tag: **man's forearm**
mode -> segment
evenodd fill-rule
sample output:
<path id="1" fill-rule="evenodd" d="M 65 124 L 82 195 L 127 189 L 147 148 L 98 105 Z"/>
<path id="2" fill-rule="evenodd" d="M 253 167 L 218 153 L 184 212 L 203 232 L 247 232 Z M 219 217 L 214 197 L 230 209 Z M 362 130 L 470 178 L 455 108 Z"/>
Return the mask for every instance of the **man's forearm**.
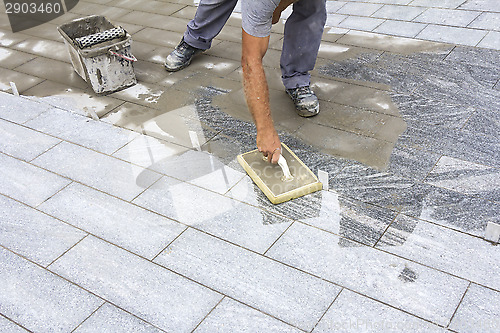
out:
<path id="1" fill-rule="evenodd" d="M 242 59 L 243 79 L 246 101 L 255 123 L 257 130 L 257 147 L 271 162 L 276 163 L 279 157 L 280 141 L 274 126 L 271 114 L 269 99 L 269 91 L 262 62 L 264 56 L 268 47 L 269 37 L 265 37 L 261 38 L 252 36 L 243 31 L 242 40 Z"/>
<path id="2" fill-rule="evenodd" d="M 269 102 L 269 91 L 265 74 L 261 60 L 259 63 L 258 59 L 244 59 L 242 66 L 243 66 L 243 82 L 247 104 L 252 115 L 258 131 L 266 129 L 273 126 L 273 124 Z"/>

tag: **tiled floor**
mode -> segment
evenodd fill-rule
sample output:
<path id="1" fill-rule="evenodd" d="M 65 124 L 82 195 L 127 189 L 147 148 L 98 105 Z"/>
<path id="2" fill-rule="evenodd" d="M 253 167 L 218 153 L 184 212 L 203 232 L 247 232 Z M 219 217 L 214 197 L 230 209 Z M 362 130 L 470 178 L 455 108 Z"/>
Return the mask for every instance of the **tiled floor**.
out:
<path id="1" fill-rule="evenodd" d="M 280 81 L 279 64 L 283 25 L 274 26 L 265 66 L 270 89 L 272 112 L 281 138 L 314 173 L 321 169 L 329 174 L 329 189 L 273 206 L 238 165 L 236 155 L 255 149 L 255 130 L 244 101 L 241 81 L 240 52 L 241 23 L 236 12 L 208 51 L 180 73 L 165 73 L 161 63 L 178 41 L 196 7 L 193 0 L 132 1 L 120 0 L 86 0 L 52 22 L 16 34 L 9 31 L 5 15 L 0 14 L 0 196 L 0 332 L 9 332 L 395 332 L 496 332 L 500 322 L 499 246 L 483 240 L 487 222 L 499 223 L 500 147 L 499 133 L 500 89 L 499 3 L 495 0 L 402 0 L 328 1 L 329 18 L 316 67 L 312 74 L 312 85 L 320 99 L 322 113 L 310 120 L 297 117 Z M 106 96 L 97 96 L 73 70 L 56 26 L 68 20 L 98 11 L 117 21 L 132 34 L 138 85 Z M 12 96 L 10 82 L 14 82 L 22 96 Z"/>

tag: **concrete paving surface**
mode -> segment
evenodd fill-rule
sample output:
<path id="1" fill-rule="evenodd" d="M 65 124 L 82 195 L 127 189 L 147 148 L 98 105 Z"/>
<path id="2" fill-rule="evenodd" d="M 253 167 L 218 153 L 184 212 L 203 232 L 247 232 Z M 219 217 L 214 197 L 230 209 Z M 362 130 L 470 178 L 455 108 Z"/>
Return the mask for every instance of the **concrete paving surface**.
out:
<path id="1" fill-rule="evenodd" d="M 168 74 L 161 66 L 167 54 L 177 45 L 189 19 L 196 13 L 196 0 L 143 1 L 123 0 L 85 0 L 64 15 L 35 28 L 12 34 L 6 14 L 0 14 L 0 321 L 0 332 L 487 332 L 497 332 L 500 325 L 500 246 L 484 239 L 487 223 L 500 224 L 500 89 L 499 2 L 495 0 L 396 0 L 328 1 L 329 19 L 311 84 L 321 101 L 321 115 L 310 119 L 298 118 L 281 84 L 279 66 L 284 22 L 274 25 L 269 51 L 264 60 L 269 84 L 273 116 L 281 138 L 313 172 L 328 172 L 329 189 L 273 206 L 238 165 L 236 155 L 255 149 L 255 130 L 245 104 L 241 81 L 241 21 L 237 9 L 210 49 L 183 71 Z M 131 33 L 138 85 L 99 97 L 74 71 L 57 25 L 89 14 L 102 14 Z M 14 82 L 20 96 L 14 95 L 10 82 Z"/>

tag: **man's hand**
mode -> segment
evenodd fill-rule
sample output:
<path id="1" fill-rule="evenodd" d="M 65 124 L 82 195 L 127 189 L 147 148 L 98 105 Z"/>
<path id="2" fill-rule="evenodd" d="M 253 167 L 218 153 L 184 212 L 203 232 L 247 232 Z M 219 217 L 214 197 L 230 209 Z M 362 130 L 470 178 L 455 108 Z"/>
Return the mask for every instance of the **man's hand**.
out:
<path id="1" fill-rule="evenodd" d="M 273 13 L 272 22 L 272 24 L 274 24 L 278 23 L 281 16 L 281 14 L 287 7 L 296 2 L 300 0 L 281 0 L 280 2 Z"/>
<path id="2" fill-rule="evenodd" d="M 242 58 L 243 80 L 245 95 L 248 107 L 253 117 L 257 130 L 257 147 L 268 159 L 271 163 L 277 163 L 280 154 L 281 144 L 272 120 L 269 102 L 269 91 L 262 63 L 262 60 L 267 50 L 269 41 L 269 37 L 255 37 L 248 34 L 243 30 L 242 39 Z"/>
<path id="3" fill-rule="evenodd" d="M 262 128 L 257 134 L 257 147 L 260 152 L 262 152 L 269 162 L 276 164 L 277 163 L 281 153 L 281 144 L 278 136 L 276 131 L 273 126 L 272 128 L 266 130 Z"/>

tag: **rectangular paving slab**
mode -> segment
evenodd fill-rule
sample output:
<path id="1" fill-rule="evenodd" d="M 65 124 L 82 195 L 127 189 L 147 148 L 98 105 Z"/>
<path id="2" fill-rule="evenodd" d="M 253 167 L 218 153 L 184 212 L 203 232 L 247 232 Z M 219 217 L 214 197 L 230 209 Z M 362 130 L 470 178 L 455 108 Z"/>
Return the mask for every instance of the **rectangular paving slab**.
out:
<path id="1" fill-rule="evenodd" d="M 469 288 L 449 327 L 458 333 L 492 333 L 497 331 L 500 324 L 500 292 L 493 290 L 474 284 L 472 284 Z"/>
<path id="2" fill-rule="evenodd" d="M 25 329 L 6 318 L 0 315 L 0 331 L 8 333 L 27 333 L 30 331 L 25 330 Z"/>
<path id="3" fill-rule="evenodd" d="M 257 254 L 250 252 L 195 230 L 190 229 L 183 234 L 158 257 L 154 260 L 162 265 L 202 283 L 250 306 L 300 328 L 306 330 L 311 330 L 328 307 L 340 290 L 337 286 L 274 261 Z"/>
<path id="4" fill-rule="evenodd" d="M 67 177 L 113 195 L 117 196 L 125 200 L 131 200 L 161 177 L 160 175 L 144 168 L 130 164 L 112 157 L 70 143 L 64 142 L 56 147 L 34 160 L 33 163 L 40 166 L 61 174 Z"/>
<path id="5" fill-rule="evenodd" d="M 302 331 L 274 318 L 238 302 L 226 297 L 209 315 L 193 333 L 232 332 L 255 332 L 278 333 L 298 333 Z"/>
<path id="6" fill-rule="evenodd" d="M 112 332 L 118 329 L 123 332 L 152 333 L 161 333 L 163 331 L 144 321 L 108 303 L 106 303 L 101 307 L 86 320 L 73 332 L 78 333 L 109 332 Z"/>
<path id="7" fill-rule="evenodd" d="M 0 248 L 0 279 L 2 283 L 0 287 L 0 301 L 2 314 L 30 330 L 38 332 L 67 332 L 71 331 L 101 305 L 103 301 L 97 297 L 67 281 L 20 257 L 7 250 Z"/>
<path id="8" fill-rule="evenodd" d="M 138 133 L 122 129 L 103 122 L 93 120 L 78 114 L 53 108 L 33 119 L 25 123 L 26 126 L 57 137 L 107 154 L 111 154 L 132 140 L 139 135 Z"/>
<path id="9" fill-rule="evenodd" d="M 0 151 L 11 156 L 27 161 L 31 160 L 60 142 L 61 140 L 27 128 L 22 126 L 5 121 L 0 119 L 0 134 L 2 139 L 0 141 Z"/>
<path id="10" fill-rule="evenodd" d="M 341 332 L 364 332 L 368 333 L 387 332 L 400 332 L 437 333 L 439 332 L 444 333 L 446 330 L 423 320 L 374 300 L 348 290 L 344 289 L 321 320 L 313 332 L 318 333 Z"/>
<path id="11" fill-rule="evenodd" d="M 141 206 L 178 221 L 205 231 L 213 235 L 244 247 L 261 253 L 265 252 L 292 222 L 290 219 L 276 215 L 252 206 L 220 195 L 190 184 L 179 181 L 169 177 L 164 177 L 139 196 L 133 202 Z"/>
<path id="12" fill-rule="evenodd" d="M 47 266 L 54 260 L 83 238 L 86 233 L 38 211 L 6 197 L 0 195 L 0 219 L 3 221 L 0 224 L 0 244 L 5 247 L 43 266 Z"/>
<path id="13" fill-rule="evenodd" d="M 80 184 L 74 183 L 38 207 L 39 209 L 49 214 L 80 228 L 111 243 L 115 244 L 139 255 L 151 259 L 160 252 L 177 236 L 187 227 L 176 222 L 106 194 Z"/>
<path id="14" fill-rule="evenodd" d="M 3 177 L 0 177 L 0 193 L 4 194 L 32 206 L 36 206 L 43 202 L 65 186 L 69 184 L 71 181 L 53 173 L 1 153 L 0 154 L 0 173 Z"/>
<path id="15" fill-rule="evenodd" d="M 52 265 L 50 269 L 97 294 L 112 303 L 130 312 L 164 330 L 179 332 L 190 332 L 210 311 L 223 297 L 219 294 L 183 277 L 110 244 L 93 237 L 89 236 Z"/>
<path id="16" fill-rule="evenodd" d="M 446 325 L 451 318 L 460 300 L 466 289 L 468 282 L 400 258 L 310 227 L 295 223 L 266 254 L 270 257 L 311 273 L 355 291 L 441 325 Z"/>
<path id="17" fill-rule="evenodd" d="M 378 244 L 378 248 L 463 278 L 495 289 L 500 290 L 500 264 L 497 260 L 500 256 L 500 247 L 492 245 L 485 240 L 433 224 L 405 216 L 400 214 L 391 225 Z"/>
<path id="18" fill-rule="evenodd" d="M 15 96 L 11 94 L 0 91 L 0 118 L 21 124 L 32 118 L 36 117 L 41 113 L 46 111 L 49 107 L 49 105 L 30 100 L 26 98 Z"/>

